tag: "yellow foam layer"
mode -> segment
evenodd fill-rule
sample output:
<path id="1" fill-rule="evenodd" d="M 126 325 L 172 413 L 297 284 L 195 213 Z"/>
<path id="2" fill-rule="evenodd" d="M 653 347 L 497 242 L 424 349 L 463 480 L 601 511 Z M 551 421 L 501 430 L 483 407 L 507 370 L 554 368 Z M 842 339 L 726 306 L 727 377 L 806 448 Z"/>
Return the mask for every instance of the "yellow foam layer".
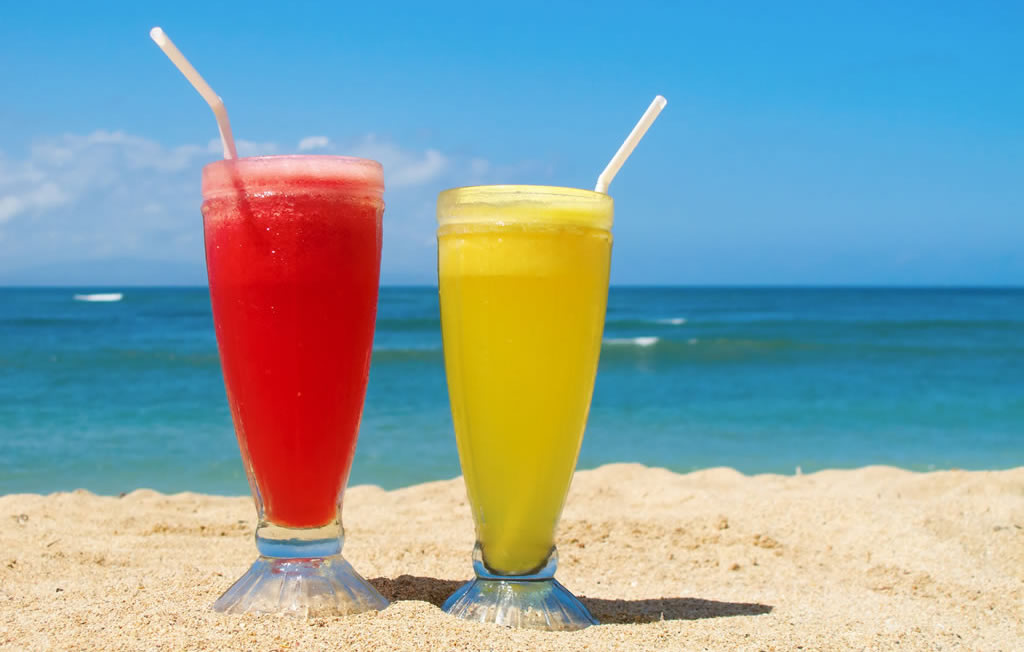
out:
<path id="1" fill-rule="evenodd" d="M 447 190 L 439 195 L 437 209 L 438 221 L 442 227 L 451 225 L 488 223 L 497 224 L 551 224 L 574 225 L 605 229 L 610 229 L 613 223 L 614 203 L 610 195 L 574 188 L 522 185 L 466 186 Z"/>

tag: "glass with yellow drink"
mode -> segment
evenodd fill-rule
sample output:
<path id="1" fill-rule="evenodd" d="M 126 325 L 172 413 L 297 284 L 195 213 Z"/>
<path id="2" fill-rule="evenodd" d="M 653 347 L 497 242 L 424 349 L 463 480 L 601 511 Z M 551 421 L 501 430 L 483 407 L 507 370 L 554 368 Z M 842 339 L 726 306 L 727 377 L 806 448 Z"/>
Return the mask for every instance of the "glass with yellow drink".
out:
<path id="1" fill-rule="evenodd" d="M 474 568 L 477 578 L 458 590 L 443 607 L 458 617 L 513 626 L 560 630 L 577 629 L 597 623 L 584 606 L 553 578 L 557 561 L 554 534 L 570 484 L 584 432 L 599 358 L 608 290 L 613 202 L 607 194 L 578 189 L 535 186 L 482 186 L 447 190 L 438 197 L 438 262 L 441 312 L 447 376 L 458 450 L 476 526 Z"/>

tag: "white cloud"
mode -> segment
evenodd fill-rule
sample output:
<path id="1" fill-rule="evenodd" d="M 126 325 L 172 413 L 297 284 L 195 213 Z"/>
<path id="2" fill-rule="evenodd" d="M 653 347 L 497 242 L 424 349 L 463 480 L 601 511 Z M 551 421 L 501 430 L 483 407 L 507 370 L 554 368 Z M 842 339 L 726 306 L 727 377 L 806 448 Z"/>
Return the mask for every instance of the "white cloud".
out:
<path id="1" fill-rule="evenodd" d="M 409 161 L 398 167 L 392 178 L 392 186 L 399 187 L 405 185 L 417 185 L 434 179 L 446 168 L 448 161 L 438 150 L 428 149 L 422 160 Z"/>
<path id="2" fill-rule="evenodd" d="M 3 185 L 14 187 L 10 190 L 4 191 L 0 188 L 0 223 L 4 223 L 23 213 L 41 211 L 68 203 L 72 199 L 71 195 L 32 163 L 21 164 L 20 174 L 16 169 L 3 179 Z"/>
<path id="3" fill-rule="evenodd" d="M 0 225 L 24 210 L 24 201 L 19 197 L 11 195 L 0 197 Z"/>
<path id="4" fill-rule="evenodd" d="M 145 144 L 149 142 L 142 138 L 130 136 L 121 131 L 110 132 L 105 130 L 100 129 L 93 132 L 84 138 L 84 141 L 90 144 L 115 144 L 119 145 L 144 143 Z"/>
<path id="5" fill-rule="evenodd" d="M 70 201 L 71 197 L 55 183 L 47 181 L 28 192 L 25 197 L 29 204 L 35 208 L 44 209 L 62 205 Z"/>
<path id="6" fill-rule="evenodd" d="M 302 138 L 298 144 L 298 151 L 308 151 L 318 149 L 324 149 L 330 147 L 330 141 L 328 137 L 324 136 L 309 136 L 309 137 Z"/>
<path id="7" fill-rule="evenodd" d="M 132 210 L 152 215 L 169 213 L 168 204 L 140 194 L 140 186 L 150 186 L 164 193 L 172 186 L 198 188 L 198 168 L 222 152 L 219 139 L 211 139 L 205 147 L 193 144 L 166 147 L 155 141 L 118 130 L 100 130 L 83 135 L 68 134 L 34 143 L 24 160 L 12 161 L 0 155 L 0 224 L 21 216 L 39 214 L 55 208 L 74 204 L 94 195 L 118 198 L 128 203 L 138 198 L 137 204 Z M 450 167 L 451 161 L 437 149 L 409 150 L 370 135 L 354 146 L 345 148 L 346 153 L 378 160 L 384 165 L 387 188 L 394 189 L 421 186 L 437 179 Z M 236 146 L 240 156 L 269 155 L 277 153 L 280 149 L 277 143 L 237 140 Z M 309 136 L 299 141 L 298 150 L 338 149 L 327 136 Z M 490 168 L 484 159 L 474 159 L 468 166 L 474 176 L 480 176 Z M 165 210 L 153 210 L 156 205 L 163 206 Z"/>
<path id="8" fill-rule="evenodd" d="M 154 141 L 116 131 L 98 130 L 86 135 L 66 134 L 60 137 L 36 143 L 32 146 L 26 159 L 12 162 L 0 157 L 0 222 L 5 222 L 26 214 L 32 215 L 74 203 L 89 194 L 126 185 L 128 177 L 135 175 L 151 178 L 154 173 L 163 174 L 180 172 L 192 167 L 204 157 L 204 148 L 194 145 L 166 148 Z"/>
<path id="9" fill-rule="evenodd" d="M 204 144 L 166 146 L 154 140 L 116 130 L 99 130 L 84 134 L 69 134 L 38 140 L 19 158 L 0 153 L 0 223 L 4 232 L 0 244 L 0 271 L 54 263 L 100 259 L 108 257 L 184 261 L 201 268 L 202 240 L 200 175 L 202 166 L 222 156 L 218 137 Z M 355 143 L 335 143 L 327 136 L 308 136 L 297 143 L 298 151 L 322 150 L 374 159 L 383 163 L 387 196 L 384 272 L 387 278 L 422 281 L 433 277 L 436 193 L 445 186 L 505 180 L 506 166 L 470 156 L 451 156 L 436 148 L 410 148 L 370 135 Z M 240 140 L 235 143 L 241 156 L 279 153 L 278 143 Z"/>
<path id="10" fill-rule="evenodd" d="M 270 142 L 257 142 L 240 139 L 236 139 L 235 142 L 238 157 L 263 156 L 278 154 L 279 147 L 276 143 Z M 208 153 L 223 156 L 223 148 L 221 140 L 218 138 L 208 141 L 206 149 Z"/>
<path id="11" fill-rule="evenodd" d="M 490 169 L 490 164 L 488 160 L 481 158 L 473 158 L 470 162 L 470 172 L 475 176 L 484 176 Z"/>
<path id="12" fill-rule="evenodd" d="M 0 266 L 6 269 L 109 257 L 143 257 L 161 260 L 201 259 L 201 251 L 175 245 L 177 235 L 196 231 L 200 203 L 199 176 L 201 166 L 213 158 L 202 145 L 190 144 L 172 147 L 121 131 L 98 130 L 85 134 L 68 134 L 35 141 L 22 158 L 12 158 L 0 152 L 0 220 L 5 236 L 0 246 Z"/>
<path id="13" fill-rule="evenodd" d="M 429 149 L 421 154 L 403 149 L 392 143 L 380 142 L 371 134 L 363 142 L 352 149 L 352 155 L 379 161 L 384 168 L 385 186 L 391 189 L 424 184 L 439 177 L 448 167 L 449 161 L 439 150 Z"/>
<path id="14" fill-rule="evenodd" d="M 34 161 L 59 167 L 68 163 L 72 160 L 74 153 L 70 147 L 59 145 L 55 143 L 43 143 L 32 146 L 32 154 Z"/>

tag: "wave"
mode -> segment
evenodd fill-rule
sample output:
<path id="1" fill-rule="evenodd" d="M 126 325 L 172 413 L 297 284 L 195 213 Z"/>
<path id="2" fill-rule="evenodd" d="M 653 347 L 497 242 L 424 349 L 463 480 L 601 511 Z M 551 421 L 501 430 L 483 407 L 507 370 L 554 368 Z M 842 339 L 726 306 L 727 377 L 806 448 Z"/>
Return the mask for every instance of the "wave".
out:
<path id="1" fill-rule="evenodd" d="M 47 353 L 41 351 L 27 352 L 12 352 L 8 355 L 0 354 L 0 368 L 27 369 L 46 369 L 46 375 L 55 383 L 58 375 L 81 373 L 88 374 L 105 370 L 131 370 L 135 372 L 149 370 L 163 370 L 175 368 L 204 368 L 215 369 L 219 367 L 219 358 L 216 351 L 180 351 L 169 349 L 120 349 L 99 348 L 80 350 L 57 350 Z"/>
<path id="2" fill-rule="evenodd" d="M 434 332 L 441 330 L 441 321 L 439 317 L 433 316 L 395 317 L 378 315 L 376 322 L 377 329 L 385 331 L 406 332 Z M 645 318 L 606 319 L 606 327 L 620 330 L 649 328 L 653 325 L 662 326 L 679 326 L 687 323 L 687 319 L 682 317 L 643 319 Z"/>
<path id="3" fill-rule="evenodd" d="M 115 302 L 123 300 L 123 293 L 97 293 L 95 294 L 76 294 L 72 297 L 77 301 L 92 302 Z"/>
<path id="4" fill-rule="evenodd" d="M 971 331 L 992 330 L 1011 330 L 1024 332 L 1024 321 L 1003 319 L 956 319 L 943 318 L 930 320 L 882 320 L 863 322 L 847 322 L 855 326 L 861 326 L 874 332 L 880 332 L 884 334 L 891 332 L 924 331 L 935 330 L 967 330 Z"/>
<path id="5" fill-rule="evenodd" d="M 28 327 L 33 328 L 37 327 L 60 326 L 79 326 L 87 324 L 101 324 L 105 321 L 95 318 L 73 317 L 16 317 L 12 318 L 0 318 L 0 325 L 15 327 Z"/>
<path id="6" fill-rule="evenodd" d="M 402 331 L 418 331 L 439 332 L 441 327 L 440 320 L 438 317 L 418 317 L 406 318 L 384 317 L 378 315 L 376 322 L 376 328 L 379 330 Z"/>
<path id="7" fill-rule="evenodd" d="M 622 317 L 608 316 L 605 321 L 606 329 L 625 330 L 638 330 L 655 328 L 659 330 L 668 327 L 680 326 L 688 323 L 688 319 L 683 317 L 665 318 L 649 318 L 632 316 L 628 317 Z"/>
<path id="8" fill-rule="evenodd" d="M 406 348 L 374 347 L 372 354 L 373 362 L 378 363 L 426 362 L 443 362 L 443 351 L 441 347 L 431 348 Z"/>
<path id="9" fill-rule="evenodd" d="M 673 339 L 646 337 L 632 338 L 613 338 L 605 341 L 606 346 L 602 354 L 602 363 L 621 364 L 631 364 L 635 362 L 673 364 L 710 364 L 743 362 L 757 360 L 781 359 L 789 356 L 806 354 L 821 349 L 820 345 L 805 341 L 785 339 L 702 338 Z"/>
<path id="10" fill-rule="evenodd" d="M 442 346 L 430 347 L 409 347 L 375 346 L 373 350 L 374 361 L 386 362 L 423 361 L 443 359 L 443 350 Z M 650 349 L 663 342 L 661 338 L 653 336 L 641 336 L 630 338 L 612 338 L 604 339 L 602 343 L 605 347 L 616 348 L 631 348 Z M 697 342 L 694 337 L 690 342 Z"/>
<path id="11" fill-rule="evenodd" d="M 629 345 L 643 347 L 645 348 L 655 346 L 660 340 L 660 338 L 653 336 L 639 336 L 641 337 L 625 338 L 610 338 L 603 340 L 603 343 L 607 345 Z"/>
<path id="12" fill-rule="evenodd" d="M 738 327 L 749 329 L 784 327 L 788 328 L 817 329 L 831 331 L 836 329 L 898 331 L 904 330 L 913 331 L 940 329 L 982 330 L 987 329 L 1024 329 L 1024 319 L 1007 319 L 955 318 L 943 317 L 932 319 L 897 319 L 875 318 L 853 315 L 846 317 L 827 318 L 796 316 L 791 315 L 774 318 L 759 317 L 753 318 L 745 314 L 738 314 L 734 316 L 722 315 L 709 315 L 701 318 L 699 324 L 703 328 Z"/>
<path id="13" fill-rule="evenodd" d="M 821 350 L 821 345 L 805 341 L 785 339 L 706 338 L 672 339 L 647 335 L 634 337 L 613 337 L 602 340 L 602 362 L 617 363 L 631 363 L 637 361 L 656 361 L 668 364 L 679 363 L 700 363 L 738 362 L 756 359 L 768 359 L 779 356 L 798 355 Z M 443 362 L 443 347 L 378 347 L 374 347 L 373 358 L 375 363 L 396 363 L 411 362 L 438 363 Z"/>

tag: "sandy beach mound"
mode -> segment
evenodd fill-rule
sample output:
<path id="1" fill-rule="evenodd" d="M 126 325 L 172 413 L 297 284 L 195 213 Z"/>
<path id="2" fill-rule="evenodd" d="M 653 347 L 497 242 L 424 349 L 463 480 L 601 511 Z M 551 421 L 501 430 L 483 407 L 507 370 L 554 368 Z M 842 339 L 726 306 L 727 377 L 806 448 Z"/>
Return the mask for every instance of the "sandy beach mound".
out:
<path id="1" fill-rule="evenodd" d="M 256 553 L 252 538 L 255 513 L 250 499 L 136 491 L 117 499 L 80 491 L 49 496 L 11 495 L 0 497 L 0 647 L 43 649 L 472 649 L 507 650 L 700 649 L 785 650 L 798 649 L 1024 649 L 1024 468 L 1001 472 L 943 472 L 920 474 L 878 467 L 795 476 L 745 476 L 726 468 L 681 475 L 637 465 L 614 465 L 577 474 L 559 532 L 560 581 L 582 598 L 602 624 L 577 633 L 538 633 L 462 622 L 447 616 L 436 606 L 469 576 L 473 531 L 461 478 L 388 492 L 375 487 L 352 487 L 345 498 L 346 557 L 394 603 L 384 612 L 308 621 L 263 616 L 229 617 L 210 612 L 207 607 L 249 566 Z"/>

